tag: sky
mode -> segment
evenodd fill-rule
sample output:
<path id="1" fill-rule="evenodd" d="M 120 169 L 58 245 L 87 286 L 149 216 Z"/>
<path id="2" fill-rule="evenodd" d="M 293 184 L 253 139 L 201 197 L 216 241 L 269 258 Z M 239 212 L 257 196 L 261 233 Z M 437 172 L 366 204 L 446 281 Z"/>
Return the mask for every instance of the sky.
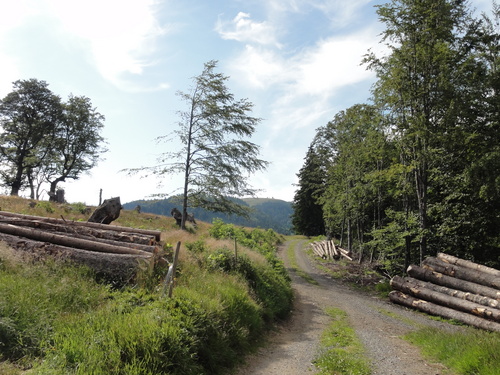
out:
<path id="1" fill-rule="evenodd" d="M 230 77 L 226 85 L 237 99 L 246 98 L 254 104 L 252 115 L 262 119 L 251 141 L 260 146 L 260 157 L 270 163 L 268 170 L 248 176 L 250 185 L 259 191 L 256 196 L 292 201 L 297 187 L 297 176 L 317 129 L 332 119 L 336 113 L 358 103 L 368 103 L 375 76 L 360 62 L 369 49 L 379 55 L 386 51 L 380 40 L 384 25 L 379 22 L 375 6 L 387 1 L 351 0 L 6 0 L 0 0 L 0 99 L 12 91 L 14 80 L 35 78 L 47 82 L 51 91 L 65 100 L 71 95 L 89 97 L 94 107 L 106 118 L 102 135 L 106 139 L 108 151 L 96 167 L 76 181 L 62 183 L 58 186 L 65 189 L 67 202 L 97 205 L 102 188 L 102 199 L 120 196 L 122 203 L 176 193 L 182 186 L 182 176 L 147 177 L 129 176 L 123 169 L 154 166 L 161 153 L 179 150 L 178 142 L 158 143 L 154 139 L 169 134 L 178 128 L 178 112 L 188 109 L 175 93 L 189 91 L 193 78 L 201 73 L 205 62 L 218 60 L 217 71 Z M 490 11 L 490 0 L 472 0 L 471 5 L 479 11 Z"/>

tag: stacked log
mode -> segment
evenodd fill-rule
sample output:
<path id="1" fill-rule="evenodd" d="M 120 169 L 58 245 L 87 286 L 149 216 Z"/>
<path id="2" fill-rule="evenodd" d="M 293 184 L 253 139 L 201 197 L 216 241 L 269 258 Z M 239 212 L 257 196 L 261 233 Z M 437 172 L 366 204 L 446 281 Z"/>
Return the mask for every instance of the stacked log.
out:
<path id="1" fill-rule="evenodd" d="M 161 232 L 87 222 L 77 222 L 58 219 L 26 215 L 0 211 L 0 239 L 16 250 L 21 250 L 37 258 L 44 258 L 47 254 L 62 259 L 68 259 L 88 266 L 95 270 L 98 275 L 116 282 L 123 282 L 133 277 L 136 273 L 138 266 L 142 263 L 149 265 L 154 263 L 160 255 L 162 247 L 160 243 Z"/>
<path id="2" fill-rule="evenodd" d="M 333 259 L 338 260 L 342 256 L 352 261 L 351 253 L 344 249 L 338 246 L 336 246 L 332 240 L 329 241 L 326 240 L 322 241 L 316 241 L 310 244 L 314 253 L 320 257 L 324 259 Z"/>
<path id="3" fill-rule="evenodd" d="M 407 271 L 409 276 L 405 278 L 397 276 L 391 280 L 391 285 L 394 290 L 388 295 L 391 301 L 432 314 L 459 321 L 466 324 L 492 331 L 500 332 L 500 270 L 488 267 L 445 254 L 439 253 L 437 257 L 429 257 L 424 260 L 422 267 L 411 265 Z"/>

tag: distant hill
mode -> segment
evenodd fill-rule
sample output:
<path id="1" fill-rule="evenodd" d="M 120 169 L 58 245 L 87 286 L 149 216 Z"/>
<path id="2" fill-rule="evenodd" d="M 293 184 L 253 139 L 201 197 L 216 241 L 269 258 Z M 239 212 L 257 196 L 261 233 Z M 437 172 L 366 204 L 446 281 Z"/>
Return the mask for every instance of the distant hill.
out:
<path id="1" fill-rule="evenodd" d="M 277 232 L 283 234 L 292 234 L 291 223 L 292 207 L 291 203 L 282 200 L 265 198 L 247 198 L 243 199 L 235 199 L 240 204 L 251 207 L 253 212 L 248 220 L 237 216 L 229 216 L 224 214 L 211 212 L 197 208 L 188 210 L 194 214 L 195 219 L 211 223 L 215 218 L 219 218 L 225 222 L 237 225 L 251 227 L 257 227 L 265 229 L 272 229 Z M 130 202 L 123 204 L 124 209 L 132 210 L 139 205 L 141 206 L 141 212 L 153 213 L 155 214 L 169 216 L 171 211 L 174 207 L 181 208 L 179 203 L 177 203 L 171 198 L 159 200 L 139 200 Z"/>

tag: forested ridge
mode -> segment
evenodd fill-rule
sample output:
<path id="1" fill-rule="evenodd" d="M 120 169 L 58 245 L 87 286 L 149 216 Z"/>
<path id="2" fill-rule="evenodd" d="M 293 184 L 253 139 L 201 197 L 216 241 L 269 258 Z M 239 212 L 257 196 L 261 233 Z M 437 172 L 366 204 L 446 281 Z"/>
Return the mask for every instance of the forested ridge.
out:
<path id="1" fill-rule="evenodd" d="M 498 267 L 500 263 L 500 214 L 500 94 L 500 9 L 495 3 L 491 15 L 475 16 L 466 1 L 426 1 L 394 0 L 378 7 L 377 14 L 386 27 L 380 38 L 387 51 L 382 57 L 368 51 L 362 62 L 377 76 L 369 103 L 358 104 L 337 113 L 331 121 L 317 130 L 298 175 L 299 183 L 294 199 L 293 225 L 295 232 L 308 235 L 327 234 L 338 238 L 360 258 L 380 261 L 388 274 L 402 273 L 410 263 L 418 263 L 427 256 L 442 252 Z"/>
<path id="2" fill-rule="evenodd" d="M 213 212 L 200 208 L 194 208 L 189 211 L 193 213 L 196 220 L 201 220 L 210 223 L 215 219 L 220 219 L 227 223 L 249 227 L 268 229 L 272 229 L 281 234 L 291 234 L 291 218 L 292 212 L 291 203 L 276 199 L 253 198 L 247 199 L 232 199 L 238 204 L 250 209 L 249 218 L 218 212 Z M 176 201 L 174 196 L 169 198 L 158 200 L 141 200 L 124 203 L 123 208 L 131 210 L 139 206 L 141 211 L 160 215 L 171 216 L 171 210 L 175 207 L 179 207 L 179 201 Z"/>

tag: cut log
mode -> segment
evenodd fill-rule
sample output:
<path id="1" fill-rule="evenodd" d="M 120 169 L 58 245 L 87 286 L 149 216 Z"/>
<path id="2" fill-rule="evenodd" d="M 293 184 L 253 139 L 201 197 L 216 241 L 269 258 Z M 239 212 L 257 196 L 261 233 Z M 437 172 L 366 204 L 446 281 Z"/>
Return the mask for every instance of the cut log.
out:
<path id="1" fill-rule="evenodd" d="M 445 262 L 474 270 L 489 274 L 493 276 L 500 277 L 500 270 L 482 265 L 467 260 L 461 259 L 451 255 L 442 253 L 437 253 L 437 257 Z"/>
<path id="2" fill-rule="evenodd" d="M 123 254 L 150 255 L 144 251 L 119 246 L 115 246 L 103 243 L 96 243 L 96 242 L 83 239 L 75 238 L 47 232 L 25 227 L 21 227 L 8 224 L 0 224 L 0 232 L 17 236 L 20 236 L 35 240 L 53 243 L 59 245 L 78 248 L 92 251 L 113 253 L 118 254 Z"/>
<path id="3" fill-rule="evenodd" d="M 4 211 L 0 211 L 0 216 L 13 217 L 17 217 L 22 219 L 31 220 L 38 220 L 44 222 L 69 225 L 78 226 L 83 226 L 93 228 L 126 233 L 133 233 L 137 235 L 142 235 L 154 237 L 156 241 L 160 241 L 161 231 L 153 230 L 140 229 L 136 228 L 125 227 L 114 225 L 108 225 L 90 222 L 69 221 L 53 218 L 42 217 L 38 216 L 26 215 L 8 212 Z"/>
<path id="4" fill-rule="evenodd" d="M 425 269 L 422 267 L 412 265 L 407 268 L 408 275 L 417 279 L 427 281 L 439 285 L 445 286 L 462 291 L 489 297 L 500 301 L 500 291 L 496 289 L 481 285 L 468 281 L 459 279 L 436 272 L 429 269 Z"/>
<path id="5" fill-rule="evenodd" d="M 442 317 L 459 321 L 466 324 L 474 326 L 479 328 L 496 332 L 500 332 L 500 324 L 496 322 L 487 320 L 473 315 L 458 311 L 413 297 L 402 292 L 394 290 L 389 293 L 390 300 L 394 302 L 408 307 L 415 308 L 419 310 L 433 315 L 437 315 Z"/>
<path id="6" fill-rule="evenodd" d="M 124 284 L 134 278 L 141 263 L 148 265 L 151 261 L 151 256 L 124 254 L 114 254 L 94 252 L 80 249 L 76 249 L 49 243 L 37 241 L 3 233 L 0 233 L 0 240 L 6 243 L 21 254 L 25 254 L 32 259 L 42 259 L 48 256 L 53 257 L 59 260 L 70 260 L 79 264 L 84 265 L 94 270 L 97 276 L 103 278 L 116 284 Z"/>
<path id="7" fill-rule="evenodd" d="M 139 236 L 132 234 L 113 232 L 81 226 L 76 226 L 57 224 L 35 220 L 27 220 L 15 218 L 4 218 L 0 215 L 0 224 L 9 224 L 22 227 L 28 227 L 55 233 L 63 233 L 72 237 L 85 239 L 97 242 L 107 243 L 112 245 L 128 247 L 150 252 L 154 252 L 156 248 L 154 238 L 140 235 Z"/>
<path id="8" fill-rule="evenodd" d="M 450 276 L 464 280 L 470 281 L 479 284 L 498 289 L 500 290 L 500 277 L 495 276 L 472 269 L 463 267 L 458 265 L 454 265 L 434 257 L 429 257 L 424 260 L 423 265 L 437 272 Z"/>
<path id="9" fill-rule="evenodd" d="M 500 310 L 483 306 L 470 301 L 464 300 L 423 287 L 417 287 L 413 284 L 407 282 L 402 278 L 397 276 L 392 279 L 390 284 L 393 288 L 402 292 L 424 300 L 430 302 L 456 310 L 471 314 L 499 322 L 500 320 Z"/>
<path id="10" fill-rule="evenodd" d="M 490 307 L 500 309 L 500 301 L 495 299 L 480 295 L 468 292 L 465 292 L 443 286 L 438 285 L 428 282 L 409 277 L 404 278 L 405 283 L 410 285 L 416 288 L 425 288 L 457 298 L 470 301 L 481 305 Z M 395 278 L 399 278 L 396 275 Z"/>
<path id="11" fill-rule="evenodd" d="M 122 206 L 120 201 L 120 197 L 115 197 L 113 198 L 107 199 L 96 209 L 88 220 L 90 222 L 98 223 L 103 224 L 109 224 L 115 220 L 119 217 Z"/>

